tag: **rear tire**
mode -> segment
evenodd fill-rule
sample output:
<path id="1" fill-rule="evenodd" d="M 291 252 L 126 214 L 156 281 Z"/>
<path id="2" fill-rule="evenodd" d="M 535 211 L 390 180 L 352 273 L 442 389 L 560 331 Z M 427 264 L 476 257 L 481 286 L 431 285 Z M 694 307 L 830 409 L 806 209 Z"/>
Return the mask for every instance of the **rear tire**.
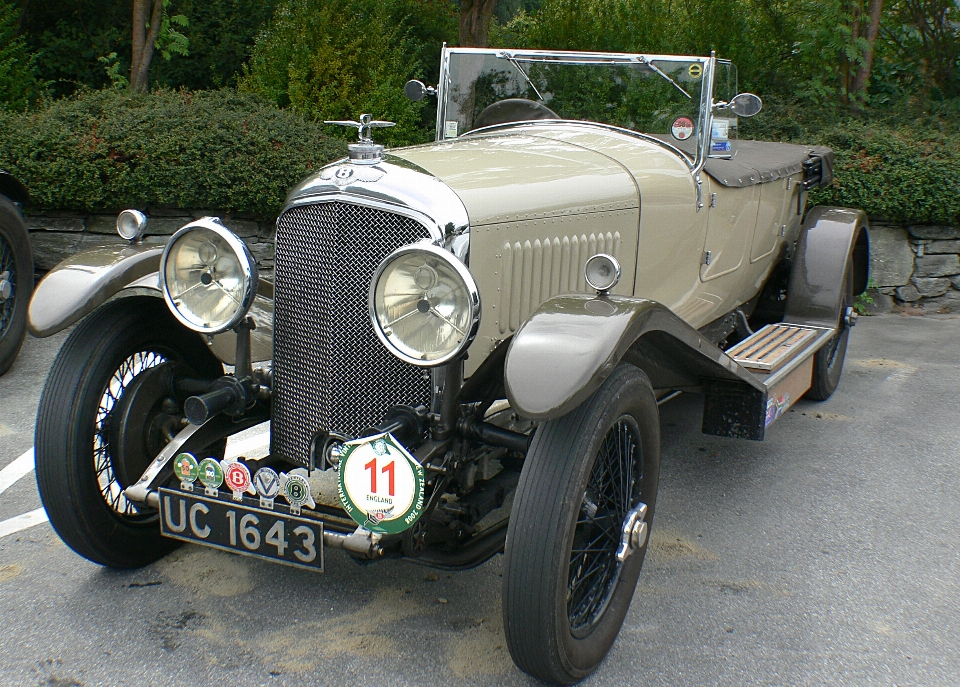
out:
<path id="1" fill-rule="evenodd" d="M 659 472 L 659 417 L 654 393 L 645 374 L 633 366 L 621 365 L 591 398 L 564 417 L 541 424 L 528 451 L 511 512 L 505 552 L 503 588 L 503 614 L 505 633 L 511 655 L 520 670 L 554 684 L 573 684 L 593 672 L 606 655 L 617 636 L 630 604 L 645 555 L 647 537 L 621 562 L 615 557 L 628 512 L 646 503 L 646 533 L 652 524 Z"/>
<path id="2" fill-rule="evenodd" d="M 157 511 L 129 502 L 121 491 L 139 478 L 143 456 L 136 456 L 137 466 L 128 469 L 116 446 L 118 429 L 110 425 L 122 405 L 123 396 L 140 373 L 171 360 L 183 363 L 205 379 L 222 375 L 223 367 L 198 336 L 175 321 L 162 300 L 150 297 L 129 297 L 110 302 L 83 320 L 63 345 L 48 376 L 39 405 L 35 439 L 36 476 L 41 499 L 57 535 L 78 554 L 98 564 L 119 569 L 145 566 L 177 547 L 177 541 L 161 537 Z M 121 428 L 139 439 L 147 430 L 146 426 Z"/>
<path id="3" fill-rule="evenodd" d="M 854 303 L 853 284 L 853 265 L 851 260 L 847 266 L 845 277 L 845 290 L 837 332 L 831 340 L 814 355 L 814 362 L 811 388 L 806 393 L 806 398 L 819 401 L 828 400 L 837 389 L 841 376 L 851 327 L 849 323 Z"/>
<path id="4" fill-rule="evenodd" d="M 0 376 L 8 370 L 18 355 L 26 335 L 27 311 L 34 284 L 34 264 L 27 230 L 20 214 L 12 202 L 4 196 L 0 196 Z"/>

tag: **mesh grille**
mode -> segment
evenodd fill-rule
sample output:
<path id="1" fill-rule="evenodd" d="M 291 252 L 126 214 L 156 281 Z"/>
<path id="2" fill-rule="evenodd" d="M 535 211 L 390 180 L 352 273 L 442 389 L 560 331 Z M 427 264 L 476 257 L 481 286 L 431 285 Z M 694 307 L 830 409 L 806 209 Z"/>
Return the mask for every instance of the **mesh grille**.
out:
<path id="1" fill-rule="evenodd" d="M 370 281 L 381 259 L 400 246 L 429 237 L 427 230 L 414 220 L 396 214 L 341 202 L 330 202 L 292 208 L 279 218 L 276 244 L 272 452 L 304 465 L 309 463 L 310 445 L 317 432 L 327 430 L 355 436 L 363 429 L 381 421 L 388 406 L 399 404 L 429 404 L 430 384 L 423 370 L 403 362 L 387 351 L 375 336 L 368 312 L 367 297 Z"/>

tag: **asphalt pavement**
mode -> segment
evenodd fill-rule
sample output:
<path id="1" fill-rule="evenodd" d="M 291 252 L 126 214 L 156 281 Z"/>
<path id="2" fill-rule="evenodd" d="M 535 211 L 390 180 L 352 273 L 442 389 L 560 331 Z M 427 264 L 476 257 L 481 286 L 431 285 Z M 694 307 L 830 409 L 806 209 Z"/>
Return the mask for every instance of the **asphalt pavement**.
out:
<path id="1" fill-rule="evenodd" d="M 685 395 L 661 408 L 663 448 L 660 491 L 651 547 L 625 626 L 610 655 L 586 685 L 960 685 L 960 406 L 960 317 L 883 315 L 862 319 L 852 333 L 840 390 L 826 403 L 800 402 L 758 443 L 705 436 L 699 433 L 701 397 Z M 463 573 L 436 572 L 399 560 L 361 566 L 338 550 L 327 550 L 323 575 L 188 545 L 141 571 L 111 571 L 87 562 L 63 545 L 44 518 L 31 469 L 34 416 L 45 376 L 64 335 L 45 340 L 28 339 L 18 362 L 0 381 L 0 686 L 183 685 L 535 685 L 512 665 L 504 643 L 500 615 L 501 557 Z"/>

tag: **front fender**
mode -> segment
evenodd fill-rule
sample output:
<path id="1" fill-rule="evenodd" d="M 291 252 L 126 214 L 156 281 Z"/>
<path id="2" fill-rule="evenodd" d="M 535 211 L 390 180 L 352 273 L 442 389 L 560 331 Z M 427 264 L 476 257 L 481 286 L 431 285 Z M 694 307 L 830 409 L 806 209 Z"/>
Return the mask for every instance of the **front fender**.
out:
<path id="1" fill-rule="evenodd" d="M 37 286 L 31 299 L 28 316 L 28 328 L 32 335 L 42 338 L 55 334 L 78 321 L 133 282 L 158 271 L 163 247 L 132 244 L 127 246 L 107 247 L 83 252 L 69 258 L 50 271 Z"/>
<path id="2" fill-rule="evenodd" d="M 624 357 L 648 373 L 654 388 L 674 388 L 697 385 L 703 378 L 722 379 L 744 383 L 759 391 L 763 389 L 762 383 L 665 306 L 650 300 L 616 296 L 592 297 L 581 293 L 555 297 L 544 302 L 514 335 L 507 353 L 504 371 L 506 393 L 513 409 L 524 417 L 535 420 L 545 420 L 559 417 L 573 410 L 596 390 Z"/>

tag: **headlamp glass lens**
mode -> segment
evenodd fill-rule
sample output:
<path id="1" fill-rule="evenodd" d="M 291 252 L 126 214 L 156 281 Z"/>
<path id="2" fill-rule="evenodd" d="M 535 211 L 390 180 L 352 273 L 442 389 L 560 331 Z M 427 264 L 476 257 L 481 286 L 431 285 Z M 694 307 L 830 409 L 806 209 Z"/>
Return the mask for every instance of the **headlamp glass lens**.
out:
<path id="1" fill-rule="evenodd" d="M 475 313 L 474 303 L 476 290 L 470 288 L 464 278 L 451 262 L 455 257 L 445 258 L 425 250 L 413 250 L 399 255 L 390 261 L 382 271 L 375 286 L 373 302 L 375 319 L 383 336 L 401 357 L 405 357 L 420 364 L 438 363 L 446 360 L 467 345 L 473 333 Z"/>
<path id="2" fill-rule="evenodd" d="M 249 302 L 247 292 L 249 279 L 240 260 L 247 256 L 240 256 L 222 235 L 207 228 L 198 227 L 181 235 L 170 247 L 163 267 L 168 300 L 189 326 L 200 331 L 215 332 L 227 329 L 234 324 L 239 312 L 246 309 L 245 304 Z"/>

